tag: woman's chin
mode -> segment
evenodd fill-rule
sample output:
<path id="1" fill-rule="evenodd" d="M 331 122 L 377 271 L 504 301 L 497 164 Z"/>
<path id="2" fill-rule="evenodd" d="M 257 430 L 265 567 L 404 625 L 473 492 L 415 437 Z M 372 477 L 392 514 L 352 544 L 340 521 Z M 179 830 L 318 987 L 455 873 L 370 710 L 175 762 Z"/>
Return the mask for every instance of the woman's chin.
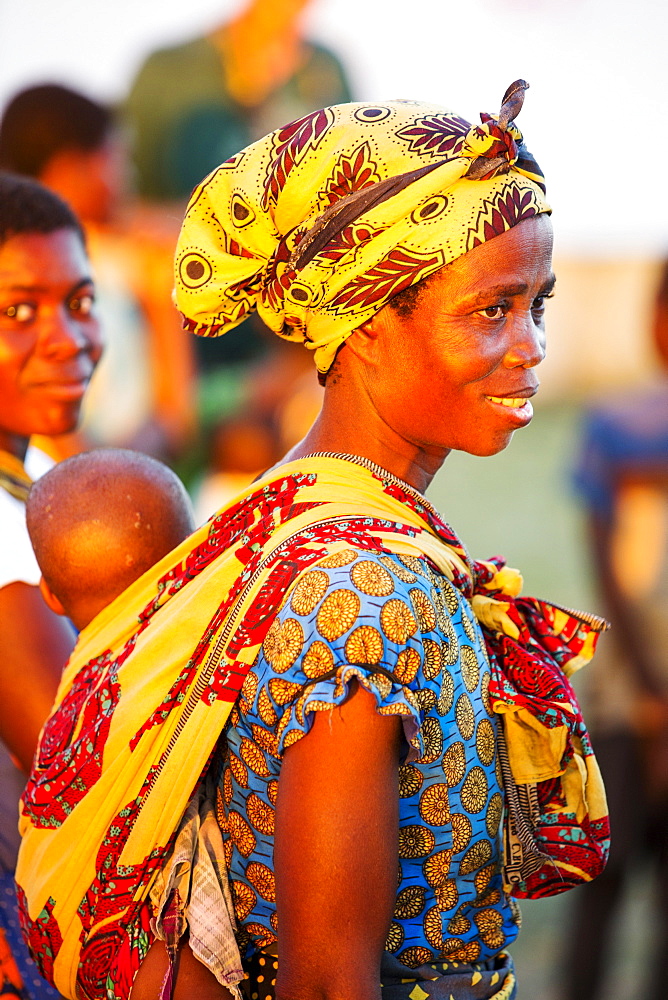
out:
<path id="1" fill-rule="evenodd" d="M 511 430 L 497 436 L 490 440 L 476 443 L 469 447 L 465 447 L 461 449 L 467 453 L 479 457 L 490 457 L 500 453 L 508 447 L 512 440 L 515 430 Z"/>

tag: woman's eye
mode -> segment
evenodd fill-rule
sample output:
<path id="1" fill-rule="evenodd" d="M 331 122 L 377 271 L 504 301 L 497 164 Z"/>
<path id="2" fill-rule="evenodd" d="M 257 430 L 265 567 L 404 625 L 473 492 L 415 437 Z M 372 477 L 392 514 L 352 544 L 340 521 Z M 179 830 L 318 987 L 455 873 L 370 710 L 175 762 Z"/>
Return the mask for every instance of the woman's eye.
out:
<path id="1" fill-rule="evenodd" d="M 2 310 L 2 315 L 19 323 L 29 323 L 35 318 L 37 311 L 37 307 L 31 303 L 16 303 Z"/>
<path id="2" fill-rule="evenodd" d="M 494 320 L 502 319 L 506 315 L 507 309 L 506 305 L 502 304 L 497 304 L 478 311 L 478 314 L 487 319 Z"/>
<path id="3" fill-rule="evenodd" d="M 77 313 L 81 316 L 88 316 L 92 311 L 95 299 L 93 295 L 89 294 L 81 295 L 70 300 L 69 305 L 70 310 Z"/>
<path id="4" fill-rule="evenodd" d="M 553 297 L 553 293 L 552 293 L 539 296 L 533 300 L 531 308 L 532 312 L 541 314 L 544 312 L 546 300 Z"/>

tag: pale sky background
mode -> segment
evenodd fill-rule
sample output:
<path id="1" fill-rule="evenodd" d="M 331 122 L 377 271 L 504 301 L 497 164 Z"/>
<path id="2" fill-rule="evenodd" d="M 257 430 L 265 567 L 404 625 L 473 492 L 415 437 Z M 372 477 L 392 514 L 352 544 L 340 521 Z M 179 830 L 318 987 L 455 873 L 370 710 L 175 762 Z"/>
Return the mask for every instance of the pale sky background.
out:
<path id="1" fill-rule="evenodd" d="M 314 0 L 306 18 L 310 35 L 334 47 L 350 71 L 359 98 L 377 101 L 398 97 L 429 99 L 451 107 L 472 121 L 480 110 L 497 111 L 505 86 L 522 76 L 532 85 L 518 123 L 547 177 L 549 195 L 554 207 L 558 249 L 563 253 L 660 254 L 668 247 L 668 133 L 665 101 L 668 94 L 668 4 L 660 0 L 395 0 Z M 234 0 L 0 0 L 0 104 L 24 85 L 52 80 L 68 83 L 103 99 L 120 100 L 144 57 L 151 49 L 197 35 L 239 7 Z"/>

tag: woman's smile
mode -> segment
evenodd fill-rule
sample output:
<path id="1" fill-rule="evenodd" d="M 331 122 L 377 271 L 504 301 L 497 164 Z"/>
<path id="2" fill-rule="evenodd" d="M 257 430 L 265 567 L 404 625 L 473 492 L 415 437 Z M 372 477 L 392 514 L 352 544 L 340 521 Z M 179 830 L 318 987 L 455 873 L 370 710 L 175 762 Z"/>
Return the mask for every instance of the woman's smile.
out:
<path id="1" fill-rule="evenodd" d="M 516 421 L 519 426 L 524 426 L 529 423 L 533 415 L 533 408 L 529 398 L 513 397 L 500 397 L 487 395 L 485 399 L 495 407 L 501 406 L 503 410 L 507 411 L 505 415 L 508 419 Z"/>

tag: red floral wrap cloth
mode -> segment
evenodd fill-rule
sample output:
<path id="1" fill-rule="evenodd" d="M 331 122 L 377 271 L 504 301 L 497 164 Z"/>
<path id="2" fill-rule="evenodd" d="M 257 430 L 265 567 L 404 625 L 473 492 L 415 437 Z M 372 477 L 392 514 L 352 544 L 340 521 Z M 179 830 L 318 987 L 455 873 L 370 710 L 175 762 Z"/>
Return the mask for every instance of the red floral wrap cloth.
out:
<path id="1" fill-rule="evenodd" d="M 482 623 L 492 668 L 490 695 L 493 707 L 503 720 L 503 740 L 499 748 L 506 794 L 506 884 L 515 897 L 534 898 L 557 894 L 596 877 L 603 870 L 609 853 L 610 833 L 604 788 L 584 719 L 569 677 L 592 657 L 599 634 L 609 626 L 598 616 L 567 610 L 532 597 L 514 597 L 496 588 L 502 577 L 512 574 L 497 558 L 491 562 L 474 564 L 475 591 L 473 605 L 479 615 L 493 593 L 492 606 L 503 608 L 504 631 Z"/>

